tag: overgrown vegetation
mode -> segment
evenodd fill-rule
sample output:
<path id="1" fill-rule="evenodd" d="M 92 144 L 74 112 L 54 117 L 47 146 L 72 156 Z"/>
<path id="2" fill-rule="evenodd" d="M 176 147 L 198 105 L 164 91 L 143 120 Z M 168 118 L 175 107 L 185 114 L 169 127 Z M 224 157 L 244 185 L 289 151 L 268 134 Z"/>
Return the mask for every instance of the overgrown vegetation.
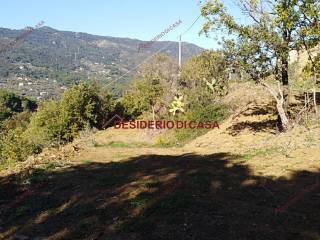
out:
<path id="1" fill-rule="evenodd" d="M 35 104 L 28 100 L 24 99 L 24 103 L 20 98 L 14 95 L 6 94 L 10 97 L 3 97 L 3 105 L 7 107 L 2 115 L 8 117 L 1 123 L 0 148 L 0 163 L 4 164 L 8 164 L 24 160 L 31 154 L 40 152 L 44 147 L 53 147 L 70 142 L 79 135 L 79 132 L 87 128 L 102 128 L 106 120 L 109 119 L 114 112 L 119 109 L 116 102 L 109 93 L 103 90 L 99 90 L 98 86 L 91 86 L 84 84 L 79 84 L 65 91 L 60 100 L 55 100 L 43 102 L 39 105 L 37 111 L 32 114 L 30 111 Z"/>
<path id="2" fill-rule="evenodd" d="M 116 113 L 127 119 L 143 118 L 147 120 L 159 120 L 163 119 L 170 120 L 193 121 L 220 121 L 228 115 L 227 106 L 220 105 L 219 100 L 227 91 L 228 72 L 224 60 L 224 55 L 220 52 L 207 51 L 185 63 L 180 73 L 176 61 L 166 54 L 156 54 L 151 61 L 141 67 L 136 76 L 132 88 L 127 91 L 122 99 L 115 100 L 111 95 L 97 84 L 89 85 L 82 83 L 66 90 L 60 99 L 41 102 L 36 112 L 30 113 L 35 110 L 35 103 L 8 93 L 2 94 L 3 110 L 1 114 L 3 121 L 0 142 L 0 159 L 2 164 L 8 164 L 24 160 L 30 155 L 41 152 L 42 148 L 56 147 L 67 143 L 78 137 L 80 131 L 93 128 L 101 129 L 109 126 L 113 123 L 107 121 Z M 160 145 L 182 145 L 189 140 L 209 130 L 206 129 L 177 129 L 172 131 L 173 140 L 159 141 Z"/>
<path id="3" fill-rule="evenodd" d="M 180 69 L 175 59 L 165 54 L 157 53 L 146 63 L 140 67 L 133 78 L 134 82 L 124 93 L 122 98 L 115 100 L 111 94 L 96 84 L 90 85 L 79 83 L 66 90 L 60 99 L 41 102 L 37 108 L 36 102 L 5 92 L 0 92 L 0 118 L 1 124 L 0 147 L 0 161 L 9 163 L 24 160 L 31 154 L 40 152 L 43 148 L 60 146 L 72 141 L 79 136 L 80 131 L 93 128 L 100 129 L 113 125 L 108 121 L 116 112 L 125 119 L 197 121 L 198 122 L 220 122 L 229 115 L 229 107 L 221 103 L 221 99 L 227 94 L 232 76 L 237 80 L 249 79 L 263 85 L 275 98 L 281 130 L 286 130 L 293 125 L 293 119 L 299 122 L 299 116 L 295 117 L 289 101 L 289 87 L 302 80 L 305 91 L 313 91 L 313 106 L 308 101 L 307 112 L 313 107 L 317 114 L 316 91 L 319 75 L 319 55 L 312 53 L 312 48 L 319 43 L 320 37 L 319 16 L 320 6 L 317 0 L 303 1 L 299 0 L 295 1 L 283 0 L 273 2 L 261 0 L 255 1 L 240 0 L 238 5 L 244 18 L 248 20 L 245 24 L 238 21 L 219 0 L 203 2 L 201 9 L 202 16 L 207 20 L 201 32 L 207 35 L 212 31 L 226 31 L 225 37 L 221 39 L 222 49 L 214 51 L 206 51 L 187 60 Z M 208 129 L 186 129 L 168 130 L 160 135 L 156 144 L 161 146 L 182 145 L 188 141 L 208 131 Z M 302 75 L 295 74 L 293 65 L 289 69 L 289 53 L 293 50 L 307 52 L 308 64 L 303 68 Z M 69 84 L 82 80 L 61 76 Z M 297 77 L 300 81 L 292 81 L 293 77 Z M 20 71 L 28 71 L 23 66 Z M 73 63 L 69 67 L 73 70 Z"/>
<path id="4" fill-rule="evenodd" d="M 17 113 L 20 113 L 24 111 L 33 111 L 35 110 L 37 106 L 35 102 L 26 98 L 15 95 L 17 94 L 6 92 L 8 91 L 0 90 L 0 122 L 5 120 L 11 117 Z"/>
<path id="5" fill-rule="evenodd" d="M 144 65 L 136 76 L 136 81 L 131 89 L 124 95 L 123 102 L 127 116 L 152 120 L 159 120 L 164 119 L 168 120 L 191 121 L 222 121 L 228 114 L 228 107 L 219 103 L 219 100 L 228 92 L 228 70 L 224 60 L 224 56 L 222 52 L 206 51 L 201 54 L 186 61 L 182 68 L 180 73 L 176 62 L 168 56 L 164 54 L 158 54 L 148 63 Z M 189 140 L 208 131 L 205 129 L 187 129 L 176 129 L 166 137 L 162 136 L 156 141 L 156 145 L 165 146 L 177 145 L 181 146 Z"/>

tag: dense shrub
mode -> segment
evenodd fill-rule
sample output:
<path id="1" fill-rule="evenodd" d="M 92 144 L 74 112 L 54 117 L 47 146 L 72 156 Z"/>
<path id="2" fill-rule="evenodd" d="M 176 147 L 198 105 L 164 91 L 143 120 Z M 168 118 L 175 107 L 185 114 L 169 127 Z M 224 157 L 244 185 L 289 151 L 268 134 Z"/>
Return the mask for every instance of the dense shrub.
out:
<path id="1" fill-rule="evenodd" d="M 14 163 L 14 162 L 24 160 L 27 156 L 36 151 L 35 147 L 31 145 L 29 139 L 24 133 L 29 123 L 32 112 L 26 111 L 17 114 L 3 121 L 0 126 L 0 165 Z"/>
<path id="2" fill-rule="evenodd" d="M 42 146 L 52 146 L 65 143 L 73 140 L 82 129 L 95 127 L 96 128 L 100 128 L 102 124 L 103 119 L 113 112 L 114 104 L 109 94 L 99 94 L 95 88 L 91 86 L 82 84 L 73 87 L 65 91 L 60 101 L 52 101 L 46 102 L 41 105 L 36 113 L 32 116 L 30 124 L 26 134 L 35 135 L 34 141 Z"/>
<path id="3" fill-rule="evenodd" d="M 204 122 L 208 121 L 221 123 L 221 121 L 228 117 L 230 113 L 228 106 L 221 104 L 217 104 L 204 105 L 206 106 L 200 105 L 194 105 L 185 115 L 183 120 L 199 122 Z M 193 139 L 209 131 L 209 129 L 196 129 L 185 128 L 181 129 L 175 129 L 174 137 L 174 141 L 173 145 L 181 146 Z"/>
<path id="4" fill-rule="evenodd" d="M 164 87 L 156 77 L 151 76 L 136 82 L 135 81 L 133 89 L 125 95 L 122 102 L 125 107 L 126 111 L 126 115 L 135 118 L 139 116 L 145 112 L 151 112 L 151 109 L 157 105 L 159 105 L 160 99 L 164 91 Z"/>
<path id="5" fill-rule="evenodd" d="M 193 108 L 190 109 L 190 113 L 187 114 L 187 116 L 188 120 L 195 121 L 218 121 L 218 122 L 226 118 L 229 114 L 229 108 L 227 105 L 215 103 L 211 103 L 213 104 L 203 105 L 193 105 Z"/>
<path id="6" fill-rule="evenodd" d="M 13 129 L 9 129 L 6 133 L 7 134 L 1 134 L 0 139 L 0 165 L 13 163 L 19 161 L 25 160 L 27 156 L 34 152 L 34 148 L 35 149 L 24 135 L 24 130 L 22 127 L 18 127 Z"/>
<path id="7" fill-rule="evenodd" d="M 31 121 L 29 126 L 25 133 L 26 136 L 30 136 L 30 141 L 42 148 L 42 147 L 56 144 L 60 142 L 61 137 L 63 129 L 62 128 L 62 124 L 61 113 L 60 109 L 59 102 L 55 101 L 50 101 L 42 103 L 39 107 L 38 110 L 31 118 Z"/>
<path id="8" fill-rule="evenodd" d="M 225 57 L 222 52 L 216 51 L 209 51 L 209 50 L 201 53 L 200 55 L 192 57 L 185 62 L 182 68 L 181 77 L 179 81 L 182 86 L 191 91 L 193 96 L 195 97 L 199 94 L 208 93 L 208 92 L 217 96 L 221 96 L 227 94 L 228 84 L 228 68 L 227 63 Z"/>
<path id="9" fill-rule="evenodd" d="M 41 103 L 36 113 L 24 112 L 15 115 L 2 122 L 0 136 L 0 163 L 9 163 L 24 160 L 30 154 L 40 152 L 43 147 L 52 147 L 72 141 L 78 135 L 80 131 L 86 128 L 101 128 L 106 120 L 104 119 L 109 119 L 116 109 L 118 111 L 122 109 L 118 104 L 117 106 L 109 93 L 96 86 L 91 86 L 84 84 L 79 84 L 65 91 L 61 99 L 57 101 L 48 101 Z M 11 109 L 17 110 L 18 106 Z"/>
<path id="10" fill-rule="evenodd" d="M 0 90 L 0 121 L 2 121 L 12 116 L 16 113 L 22 112 L 25 111 L 33 111 L 35 110 L 37 106 L 35 102 L 26 98 L 15 95 L 17 94 L 7 92 L 3 90 Z"/>

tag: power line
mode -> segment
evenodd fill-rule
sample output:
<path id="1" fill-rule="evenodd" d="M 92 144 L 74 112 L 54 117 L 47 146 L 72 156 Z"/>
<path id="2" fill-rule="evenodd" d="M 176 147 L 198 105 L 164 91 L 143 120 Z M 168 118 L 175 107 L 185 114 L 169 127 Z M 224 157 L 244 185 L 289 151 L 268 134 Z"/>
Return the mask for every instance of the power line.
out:
<path id="1" fill-rule="evenodd" d="M 158 53 L 162 51 L 168 47 L 171 43 L 169 43 L 163 48 L 162 48 L 153 54 L 148 57 L 143 61 L 139 64 L 133 68 L 129 70 L 118 78 L 108 83 L 106 86 L 108 86 L 113 83 L 120 80 L 121 79 L 125 76 L 145 63 L 149 58 Z M 179 35 L 178 35 L 180 38 L 180 45 L 181 43 L 181 36 L 187 33 L 194 25 L 200 18 L 201 17 L 201 13 L 194 21 L 186 31 Z M 180 55 L 182 53 L 179 53 L 179 57 Z M 180 60 L 181 62 L 181 59 Z"/>
<path id="2" fill-rule="evenodd" d="M 128 74 L 142 65 L 150 58 L 154 55 L 162 51 L 168 47 L 171 43 L 170 41 L 167 45 L 156 52 L 149 56 L 143 61 L 139 64 L 133 68 L 129 70 L 118 78 L 108 83 L 106 86 L 108 86 L 113 83 L 121 79 Z"/>
<path id="3" fill-rule="evenodd" d="M 201 15 L 201 13 L 194 21 L 186 31 L 179 35 L 181 36 L 188 32 L 199 19 L 200 19 Z"/>
<path id="4" fill-rule="evenodd" d="M 179 60 L 179 70 L 181 70 L 182 54 L 182 44 L 181 39 L 182 35 L 186 34 L 194 25 L 199 19 L 201 17 L 201 13 L 194 21 L 186 31 L 179 35 L 179 52 L 178 56 Z"/>

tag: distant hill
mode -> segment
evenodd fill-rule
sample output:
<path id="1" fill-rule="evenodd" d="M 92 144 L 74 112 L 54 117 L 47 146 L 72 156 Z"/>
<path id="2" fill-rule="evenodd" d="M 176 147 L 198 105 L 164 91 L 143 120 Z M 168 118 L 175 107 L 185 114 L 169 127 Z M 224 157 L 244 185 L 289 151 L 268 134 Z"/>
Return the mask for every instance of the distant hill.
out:
<path id="1" fill-rule="evenodd" d="M 80 81 L 96 81 L 106 84 L 117 79 L 131 69 L 135 67 L 152 54 L 160 50 L 176 58 L 178 57 L 178 42 L 163 41 L 155 42 L 149 47 L 138 53 L 138 45 L 146 42 L 135 39 L 113 37 L 92 35 L 91 34 L 67 31 L 61 31 L 48 27 L 41 27 L 30 34 L 18 45 L 14 48 L 10 50 L 0 52 L 0 87 L 9 90 L 34 98 L 51 98 L 57 95 L 70 85 Z M 0 28 L 0 50 L 25 32 L 25 30 L 13 30 L 5 28 Z M 185 60 L 190 57 L 201 53 L 203 49 L 193 44 L 187 43 L 183 43 L 182 59 Z M 110 87 L 115 93 L 120 94 L 126 87 L 130 81 L 130 73 L 119 80 L 111 84 Z"/>

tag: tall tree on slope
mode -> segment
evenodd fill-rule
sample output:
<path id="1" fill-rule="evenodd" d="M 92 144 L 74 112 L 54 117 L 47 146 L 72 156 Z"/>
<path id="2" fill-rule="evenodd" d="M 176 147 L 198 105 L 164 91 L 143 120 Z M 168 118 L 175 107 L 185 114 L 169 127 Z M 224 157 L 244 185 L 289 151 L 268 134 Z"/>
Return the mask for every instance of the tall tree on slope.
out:
<path id="1" fill-rule="evenodd" d="M 235 0 L 242 14 L 239 21 L 236 17 L 229 13 L 226 7 L 218 0 L 208 0 L 202 4 L 201 9 L 202 16 L 206 19 L 202 32 L 208 36 L 211 31 L 221 31 L 226 33 L 225 37 L 222 39 L 226 53 L 233 64 L 245 72 L 255 81 L 264 85 L 270 92 L 277 101 L 277 108 L 283 129 L 287 129 L 290 125 L 287 113 L 289 88 L 289 77 L 288 73 L 289 63 L 289 55 L 290 51 L 303 49 L 306 45 L 314 45 L 320 42 L 320 4 L 319 0 Z M 265 78 L 273 75 L 278 84 L 277 90 L 273 89 L 270 85 L 265 82 Z"/>

